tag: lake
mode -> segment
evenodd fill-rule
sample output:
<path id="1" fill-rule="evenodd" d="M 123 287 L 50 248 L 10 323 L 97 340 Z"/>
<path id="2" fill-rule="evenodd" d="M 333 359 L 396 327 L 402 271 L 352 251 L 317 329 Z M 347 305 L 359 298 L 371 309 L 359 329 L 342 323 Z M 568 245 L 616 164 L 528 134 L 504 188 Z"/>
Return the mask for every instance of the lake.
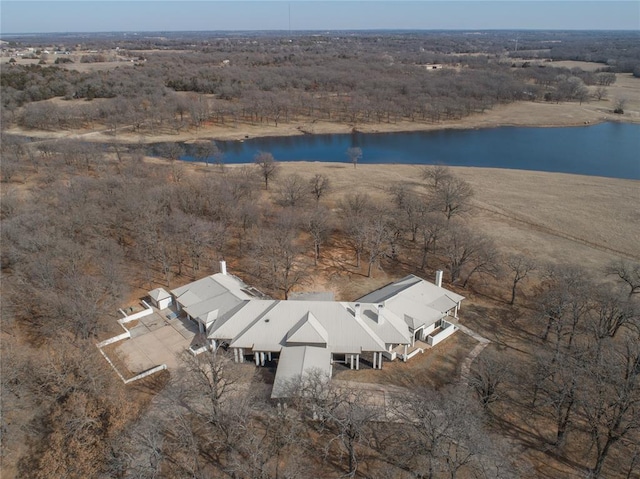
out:
<path id="1" fill-rule="evenodd" d="M 443 164 L 453 166 L 470 166 L 547 171 L 632 179 L 640 179 L 640 125 L 614 122 L 582 127 L 540 128 L 506 127 L 482 129 L 450 129 L 422 132 L 364 134 L 360 133 L 257 138 L 240 141 L 216 141 L 217 146 L 222 150 L 224 163 L 252 163 L 256 152 L 263 151 L 271 153 L 277 161 L 300 161 L 349 162 L 347 148 L 358 147 L 362 149 L 360 164 Z M 195 160 L 189 155 L 182 159 Z"/>

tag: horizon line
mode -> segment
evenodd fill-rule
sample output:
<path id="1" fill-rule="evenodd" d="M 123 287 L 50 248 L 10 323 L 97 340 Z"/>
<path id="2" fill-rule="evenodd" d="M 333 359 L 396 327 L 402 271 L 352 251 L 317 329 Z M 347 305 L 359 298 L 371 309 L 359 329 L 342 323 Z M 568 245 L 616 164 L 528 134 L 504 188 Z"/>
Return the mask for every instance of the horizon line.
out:
<path id="1" fill-rule="evenodd" d="M 115 30 L 93 31 L 66 31 L 32 32 L 0 33 L 0 37 L 34 35 L 72 35 L 113 34 L 166 33 L 174 34 L 177 33 L 286 33 L 329 32 L 504 32 L 514 31 L 541 32 L 589 32 L 593 31 L 600 32 L 627 32 L 640 34 L 640 29 L 585 28 L 569 28 L 436 28 L 416 29 L 394 28 L 354 29 L 302 29 L 298 30 L 285 28 L 281 29 L 232 29 L 226 30 L 222 29 L 212 30 Z"/>

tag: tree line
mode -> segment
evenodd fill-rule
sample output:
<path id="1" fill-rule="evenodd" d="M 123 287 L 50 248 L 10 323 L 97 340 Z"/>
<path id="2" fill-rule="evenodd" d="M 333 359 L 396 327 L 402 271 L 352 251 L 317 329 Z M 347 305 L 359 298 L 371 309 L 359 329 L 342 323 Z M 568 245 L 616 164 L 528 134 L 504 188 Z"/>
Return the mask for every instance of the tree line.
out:
<path id="1" fill-rule="evenodd" d="M 145 52 L 146 63 L 104 71 L 77 72 L 60 65 L 13 65 L 2 69 L 0 76 L 4 126 L 15 123 L 28 128 L 45 129 L 75 128 L 89 124 L 103 124 L 114 129 L 127 125 L 136 130 L 156 131 L 160 127 L 176 132 L 186 127 L 197 128 L 204 122 L 229 123 L 244 122 L 277 124 L 299 118 L 345 122 L 355 126 L 359 123 L 410 121 L 438 122 L 449 119 L 457 119 L 489 109 L 498 104 L 524 100 L 559 101 L 586 101 L 592 96 L 586 87 L 590 85 L 606 86 L 616 79 L 611 72 L 623 71 L 612 65 L 597 73 L 551 68 L 509 68 L 510 40 L 496 32 L 488 37 L 471 39 L 469 35 L 440 37 L 432 34 L 345 38 L 295 36 L 290 42 L 281 38 L 258 37 L 210 40 L 190 47 L 189 53 L 157 50 Z M 66 105 L 60 102 L 40 104 L 50 98 L 102 100 L 99 105 Z M 441 63 L 445 68 L 435 71 L 424 68 L 429 63 Z M 580 50 L 596 47 L 580 36 Z M 627 45 L 627 38 L 621 33 L 618 43 Z M 122 50 L 136 56 L 138 50 Z M 553 58 L 574 58 L 560 55 Z"/>

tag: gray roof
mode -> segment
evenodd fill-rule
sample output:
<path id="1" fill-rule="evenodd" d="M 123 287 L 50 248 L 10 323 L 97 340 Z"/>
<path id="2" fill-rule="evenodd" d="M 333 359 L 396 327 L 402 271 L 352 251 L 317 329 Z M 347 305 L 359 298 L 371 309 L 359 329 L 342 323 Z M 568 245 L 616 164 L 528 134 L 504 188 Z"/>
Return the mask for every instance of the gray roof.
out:
<path id="1" fill-rule="evenodd" d="M 160 301 L 171 297 L 171 296 L 167 291 L 162 288 L 158 288 L 149 292 L 149 296 L 154 300 L 156 301 Z"/>
<path id="2" fill-rule="evenodd" d="M 243 302 L 217 319 L 208 331 L 208 337 L 212 339 L 231 341 L 249 328 L 252 324 L 258 320 L 278 302 L 274 300 L 248 300 Z"/>
<path id="3" fill-rule="evenodd" d="M 172 290 L 172 293 L 183 308 L 192 318 L 198 318 L 206 324 L 211 318 L 210 312 L 218 310 L 216 315 L 220 316 L 233 309 L 246 300 L 254 298 L 249 292 L 247 285 L 235 276 L 217 273 Z"/>
<path id="4" fill-rule="evenodd" d="M 411 335 L 406 324 L 401 317 L 391 311 L 383 304 L 379 305 L 369 304 L 361 304 L 361 317 L 365 323 L 369 326 L 382 341 L 387 344 L 404 344 L 410 342 Z"/>
<path id="5" fill-rule="evenodd" d="M 327 346 L 332 352 L 343 353 L 359 353 L 363 351 L 385 351 L 385 344 L 361 318 L 355 318 L 351 311 L 347 309 L 346 304 L 334 302 L 290 301 L 278 301 L 269 311 L 258 318 L 241 334 L 233 340 L 230 347 L 251 348 L 260 351 L 280 351 L 286 344 L 289 333 L 292 329 L 294 335 L 302 325 L 300 321 L 307 320 L 310 312 L 316 321 L 309 323 L 317 329 L 317 335 L 322 336 L 326 330 Z M 305 328 L 305 335 L 311 338 L 310 328 Z M 324 331 L 320 330 L 316 325 L 320 325 Z M 228 321 L 235 321 L 232 316 Z"/>
<path id="6" fill-rule="evenodd" d="M 312 312 L 308 312 L 287 334 L 286 344 L 300 343 L 303 344 L 319 344 L 326 346 L 328 339 L 328 333 L 315 317 Z"/>
<path id="7" fill-rule="evenodd" d="M 444 288 L 428 282 L 414 275 L 409 275 L 396 282 L 392 283 L 362 297 L 359 301 L 363 302 L 384 303 L 385 310 L 389 310 L 398 316 L 403 318 L 405 323 L 413 330 L 433 324 L 444 316 L 465 298 L 464 297 Z"/>
<path id="8" fill-rule="evenodd" d="M 280 354 L 271 397 L 276 398 L 284 397 L 288 396 L 290 385 L 315 369 L 328 378 L 331 378 L 331 353 L 328 348 L 312 346 L 289 346 L 283 348 Z"/>

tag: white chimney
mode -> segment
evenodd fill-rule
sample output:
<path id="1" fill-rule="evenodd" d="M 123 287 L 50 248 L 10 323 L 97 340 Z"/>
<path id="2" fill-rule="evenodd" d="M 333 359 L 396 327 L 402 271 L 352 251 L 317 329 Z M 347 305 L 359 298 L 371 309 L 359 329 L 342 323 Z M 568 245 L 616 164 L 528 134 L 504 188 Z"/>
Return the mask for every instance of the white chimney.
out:
<path id="1" fill-rule="evenodd" d="M 443 270 L 437 270 L 436 273 L 435 282 L 436 286 L 441 287 L 442 287 Z"/>
<path id="2" fill-rule="evenodd" d="M 221 260 L 220 263 L 220 271 L 223 275 L 227 275 L 226 262 L 225 260 Z"/>
<path id="3" fill-rule="evenodd" d="M 380 303 L 378 304 L 377 305 L 377 314 L 378 312 L 377 320 L 378 324 L 384 324 L 385 320 L 385 319 L 382 313 L 383 313 L 384 307 L 384 303 Z"/>
<path id="4" fill-rule="evenodd" d="M 361 313 L 361 305 L 360 303 L 356 303 L 354 306 L 354 315 L 356 319 L 360 319 Z"/>

